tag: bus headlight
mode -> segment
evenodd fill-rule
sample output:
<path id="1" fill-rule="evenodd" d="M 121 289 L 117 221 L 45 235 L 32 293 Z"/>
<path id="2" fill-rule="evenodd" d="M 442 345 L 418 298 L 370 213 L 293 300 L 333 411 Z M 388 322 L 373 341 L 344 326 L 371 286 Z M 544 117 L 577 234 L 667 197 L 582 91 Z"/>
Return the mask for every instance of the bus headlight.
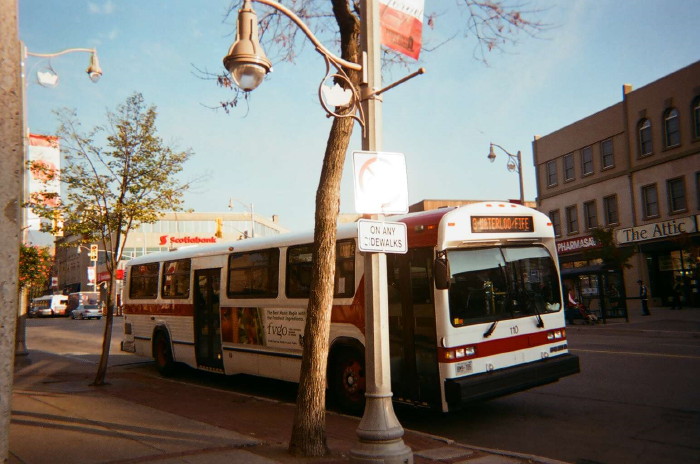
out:
<path id="1" fill-rule="evenodd" d="M 464 346 L 460 347 L 443 349 L 441 357 L 443 361 L 448 362 L 454 361 L 462 359 L 476 355 L 476 351 L 474 346 Z"/>

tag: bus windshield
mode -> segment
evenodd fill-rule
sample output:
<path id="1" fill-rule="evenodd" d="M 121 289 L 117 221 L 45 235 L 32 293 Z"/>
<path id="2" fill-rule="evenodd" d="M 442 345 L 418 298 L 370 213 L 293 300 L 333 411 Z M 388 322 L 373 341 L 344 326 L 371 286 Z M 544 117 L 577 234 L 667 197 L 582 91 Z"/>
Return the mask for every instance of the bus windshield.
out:
<path id="1" fill-rule="evenodd" d="M 558 276 L 553 259 L 544 247 L 531 246 L 529 247 L 499 247 L 476 249 L 449 250 L 447 255 L 450 266 L 449 308 L 451 321 L 454 326 L 461 326 L 492 321 L 544 314 L 559 311 L 562 305 Z"/>

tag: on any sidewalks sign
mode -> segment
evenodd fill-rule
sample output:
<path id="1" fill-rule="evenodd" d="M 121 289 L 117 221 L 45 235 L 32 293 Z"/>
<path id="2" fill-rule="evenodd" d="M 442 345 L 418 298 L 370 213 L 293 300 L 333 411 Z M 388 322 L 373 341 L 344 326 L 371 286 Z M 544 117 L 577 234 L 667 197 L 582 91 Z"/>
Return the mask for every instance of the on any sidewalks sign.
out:
<path id="1" fill-rule="evenodd" d="M 365 252 L 392 253 L 398 253 L 405 254 L 407 251 L 407 228 L 405 223 L 399 222 L 394 222 L 376 221 L 360 219 L 358 222 L 358 247 L 360 251 Z"/>
<path id="2" fill-rule="evenodd" d="M 402 153 L 375 152 L 355 151 L 353 154 L 355 211 L 360 214 L 403 214 L 408 212 L 408 193 L 405 158 Z"/>

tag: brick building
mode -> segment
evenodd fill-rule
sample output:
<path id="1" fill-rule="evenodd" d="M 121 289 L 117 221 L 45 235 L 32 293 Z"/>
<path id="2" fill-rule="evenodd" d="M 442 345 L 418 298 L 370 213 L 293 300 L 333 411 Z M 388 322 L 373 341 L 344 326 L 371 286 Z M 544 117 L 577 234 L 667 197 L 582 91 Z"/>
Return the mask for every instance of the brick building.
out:
<path id="1" fill-rule="evenodd" d="M 602 263 L 591 259 L 585 250 L 597 245 L 590 235 L 593 228 L 613 229 L 616 246 L 635 252 L 628 263 L 632 267 L 622 270 L 627 297 L 638 295 L 638 279 L 647 281 L 654 304 L 671 305 L 674 283 L 680 281 L 684 305 L 700 306 L 699 282 L 700 216 L 700 61 L 635 90 L 628 83 L 622 86 L 622 101 L 545 136 L 534 138 L 533 151 L 537 180 L 537 208 L 551 217 L 557 234 L 563 275 L 573 269 L 594 269 Z"/>

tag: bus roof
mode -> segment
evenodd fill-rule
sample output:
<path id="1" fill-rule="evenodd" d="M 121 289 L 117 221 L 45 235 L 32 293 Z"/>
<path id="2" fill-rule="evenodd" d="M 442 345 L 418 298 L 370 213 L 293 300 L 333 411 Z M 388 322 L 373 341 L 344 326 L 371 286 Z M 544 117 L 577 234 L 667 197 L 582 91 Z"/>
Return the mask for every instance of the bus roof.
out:
<path id="1" fill-rule="evenodd" d="M 514 203 L 494 201 L 487 201 L 455 207 L 449 207 L 394 216 L 387 216 L 384 220 L 394 222 L 403 222 L 407 224 L 408 241 L 413 246 L 435 246 L 437 242 L 438 225 L 444 216 L 453 211 L 458 211 L 462 214 L 481 214 L 492 213 L 496 210 L 504 211 L 508 208 L 508 213 L 538 215 L 543 214 L 528 207 Z M 224 253 L 239 252 L 275 247 L 312 243 L 314 238 L 313 230 L 305 232 L 292 232 L 257 238 L 252 238 L 235 241 L 229 241 L 212 244 L 186 246 L 171 251 L 152 253 L 128 260 L 128 266 L 146 263 L 215 255 Z M 357 237 L 357 222 L 338 225 L 337 239 L 344 239 Z"/>

